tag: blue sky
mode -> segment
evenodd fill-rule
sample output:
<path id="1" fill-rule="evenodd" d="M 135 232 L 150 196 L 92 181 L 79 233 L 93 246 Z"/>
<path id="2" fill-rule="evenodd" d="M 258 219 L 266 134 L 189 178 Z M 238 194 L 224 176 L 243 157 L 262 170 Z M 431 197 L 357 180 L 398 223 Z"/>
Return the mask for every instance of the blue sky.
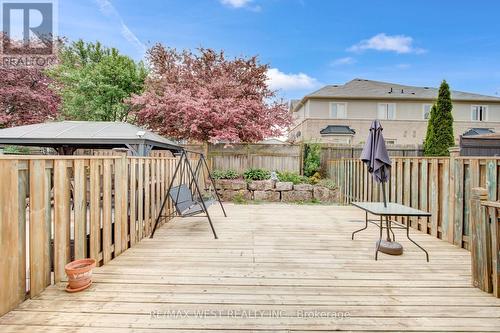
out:
<path id="1" fill-rule="evenodd" d="M 246 55 L 258 55 L 261 61 L 270 65 L 270 83 L 285 98 L 299 98 L 323 85 L 343 83 L 356 77 L 421 86 L 438 86 L 442 79 L 446 79 L 453 89 L 500 96 L 500 1 L 489 1 L 367 0 L 363 1 L 321 0 L 84 0 L 59 0 L 59 34 L 72 39 L 83 38 L 90 41 L 99 40 L 109 46 L 113 46 L 136 59 L 141 59 L 146 48 L 156 42 L 181 49 L 201 46 L 224 50 L 231 56 Z"/>

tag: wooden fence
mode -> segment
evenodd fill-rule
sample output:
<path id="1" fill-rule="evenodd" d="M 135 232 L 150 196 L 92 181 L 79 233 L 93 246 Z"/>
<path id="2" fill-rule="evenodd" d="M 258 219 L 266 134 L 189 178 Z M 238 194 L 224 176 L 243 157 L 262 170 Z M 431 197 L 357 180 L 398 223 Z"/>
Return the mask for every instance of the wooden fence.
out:
<path id="1" fill-rule="evenodd" d="M 239 172 L 243 172 L 249 168 L 261 168 L 269 170 L 290 171 L 301 173 L 302 169 L 304 147 L 300 144 L 234 144 L 229 146 L 222 144 L 216 144 L 207 146 L 208 158 L 209 162 L 213 169 L 234 169 Z M 363 146 L 341 145 L 321 144 L 321 159 L 322 167 L 326 168 L 326 161 L 333 159 L 358 157 L 362 150 Z M 398 145 L 389 147 L 389 152 L 391 156 L 421 156 L 423 152 L 421 147 L 413 145 L 409 146 Z M 199 148 L 194 150 L 203 151 L 203 149 Z"/>
<path id="2" fill-rule="evenodd" d="M 113 149 L 77 149 L 73 155 L 97 156 L 133 156 L 132 151 L 128 149 L 124 148 L 117 148 Z M 173 157 L 173 155 L 170 151 L 166 150 L 151 150 L 148 157 Z"/>
<path id="3" fill-rule="evenodd" d="M 446 158 L 397 157 L 392 159 L 392 167 L 389 182 L 385 185 L 388 200 L 431 212 L 433 216 L 428 219 L 404 218 L 398 219 L 404 223 L 408 223 L 415 228 L 466 249 L 470 248 L 471 225 L 470 220 L 470 208 L 471 189 L 480 186 L 487 188 L 489 201 L 496 201 L 500 196 L 499 181 L 500 173 L 500 158 L 476 158 L 456 157 Z M 342 204 L 348 204 L 353 201 L 382 201 L 382 191 L 380 185 L 374 182 L 365 165 L 358 159 L 341 159 L 328 161 L 328 174 L 340 188 L 340 199 Z"/>
<path id="4" fill-rule="evenodd" d="M 145 237 L 149 236 L 175 167 L 176 159 L 163 157 L 151 158 L 108 156 L 100 157 L 78 156 L 14 156 L 0 158 L 0 178 L 2 182 L 0 191 L 0 316 L 27 298 L 36 296 L 47 286 L 65 279 L 64 265 L 73 259 L 89 257 L 96 259 L 99 265 L 105 264 Z"/>
<path id="5" fill-rule="evenodd" d="M 183 145 L 186 149 L 205 153 L 208 162 L 212 169 L 220 169 L 222 170 L 233 169 L 240 173 L 245 171 L 249 168 L 261 168 L 269 170 L 289 171 L 302 173 L 303 155 L 304 146 L 300 144 L 262 144 L 256 143 L 252 144 L 240 143 L 228 145 L 224 144 L 187 144 Z M 321 143 L 321 165 L 323 169 L 327 169 L 327 162 L 332 159 L 349 158 L 358 158 L 363 148 L 363 145 L 349 145 L 329 144 Z M 417 145 L 394 145 L 388 146 L 389 156 L 413 157 L 423 155 L 423 150 L 421 146 Z M 126 155 L 127 153 L 123 149 L 107 150 L 90 149 L 82 150 L 76 151 L 86 155 L 102 156 L 115 155 Z M 170 152 L 158 150 L 150 152 L 150 156 L 159 157 L 166 157 L 171 156 Z"/>
<path id="6" fill-rule="evenodd" d="M 236 143 L 231 145 L 223 144 L 184 144 L 183 146 L 189 150 L 204 153 L 212 170 L 217 169 L 224 170 L 233 169 L 241 173 L 250 168 L 262 168 L 268 170 L 289 171 L 302 173 L 303 155 L 304 148 L 303 144 L 271 144 L 255 143 L 251 144 L 243 143 Z M 321 143 L 321 166 L 323 170 L 327 168 L 328 161 L 333 159 L 348 158 L 358 158 L 363 148 L 363 145 L 349 145 L 329 144 Z M 417 145 L 388 145 L 389 156 L 414 157 L 423 155 L 423 150 L 421 146 Z M 125 149 L 116 149 L 112 150 L 96 149 L 79 149 L 76 154 L 99 156 L 113 156 L 132 155 Z M 171 153 L 167 151 L 157 150 L 153 150 L 150 154 L 151 157 L 170 157 Z"/>
<path id="7" fill-rule="evenodd" d="M 262 168 L 267 170 L 290 171 L 300 173 L 302 164 L 302 152 L 303 150 L 301 145 L 281 144 L 237 144 L 229 146 L 222 144 L 217 144 L 208 146 L 208 160 L 213 170 L 218 169 L 224 170 L 229 169 L 233 169 L 239 172 L 243 172 L 250 168 Z"/>
<path id="8" fill-rule="evenodd" d="M 357 145 L 321 144 L 321 150 L 322 158 L 326 161 L 334 159 L 347 158 L 359 158 L 364 147 L 364 145 Z M 387 145 L 387 149 L 389 156 L 402 157 L 416 157 L 423 156 L 423 147 L 420 145 Z"/>
<path id="9" fill-rule="evenodd" d="M 484 201 L 481 204 L 481 214 L 482 228 L 484 231 L 483 235 L 485 236 L 483 243 L 478 236 L 478 244 L 482 245 L 483 253 L 485 253 L 483 267 L 485 267 L 484 272 L 485 279 L 488 279 L 487 289 L 484 291 L 492 292 L 494 296 L 500 298 L 500 202 Z"/>
<path id="10" fill-rule="evenodd" d="M 500 202 L 487 201 L 487 189 L 483 188 L 474 188 L 471 201 L 472 240 L 471 249 L 471 265 L 473 285 L 478 288 L 486 292 L 491 293 L 496 297 L 500 299 Z"/>

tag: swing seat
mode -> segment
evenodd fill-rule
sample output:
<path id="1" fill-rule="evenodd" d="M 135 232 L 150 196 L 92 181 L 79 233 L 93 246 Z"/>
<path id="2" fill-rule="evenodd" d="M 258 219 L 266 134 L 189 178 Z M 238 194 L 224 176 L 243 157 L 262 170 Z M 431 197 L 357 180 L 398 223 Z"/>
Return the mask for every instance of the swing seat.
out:
<path id="1" fill-rule="evenodd" d="M 181 150 L 179 159 L 168 188 L 166 195 L 163 200 L 155 221 L 150 237 L 153 238 L 154 234 L 161 219 L 171 218 L 176 216 L 183 217 L 192 216 L 203 213 L 200 217 L 206 217 L 215 239 L 217 239 L 217 235 L 207 208 L 218 201 L 225 217 L 227 216 L 219 196 L 215 191 L 215 198 L 204 199 L 198 181 L 200 178 L 200 172 L 204 167 L 212 185 L 215 187 L 214 181 L 211 175 L 206 161 L 203 154 L 192 152 L 188 153 L 199 154 L 199 159 L 194 172 L 191 166 L 186 150 Z M 175 208 L 175 212 L 166 211 L 166 204 L 168 200 L 172 200 L 173 205 Z M 184 180 L 186 177 L 189 183 L 187 185 Z M 172 185 L 176 183 L 181 185 L 174 186 Z"/>
<path id="2" fill-rule="evenodd" d="M 178 214 L 182 217 L 193 216 L 204 212 L 202 202 L 196 199 L 195 201 L 189 188 L 186 184 L 182 184 L 177 186 L 172 187 L 170 191 L 169 190 L 169 195 L 175 204 L 175 208 Z M 209 199 L 207 200 L 202 200 L 206 208 L 207 208 L 217 201 L 213 199 Z"/>

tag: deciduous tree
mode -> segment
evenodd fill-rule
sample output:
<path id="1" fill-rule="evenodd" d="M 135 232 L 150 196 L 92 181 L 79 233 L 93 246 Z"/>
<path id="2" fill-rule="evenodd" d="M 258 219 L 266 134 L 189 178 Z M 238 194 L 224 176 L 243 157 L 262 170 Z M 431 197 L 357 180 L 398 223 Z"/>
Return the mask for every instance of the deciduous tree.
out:
<path id="1" fill-rule="evenodd" d="M 228 59 L 224 53 L 202 48 L 195 53 L 188 51 L 179 52 L 158 43 L 148 51 L 147 56 L 152 72 L 147 80 L 144 93 L 132 97 L 131 102 L 137 109 L 138 122 L 164 135 L 179 139 L 206 142 L 255 142 L 271 136 L 281 136 L 291 120 L 285 103 L 276 100 L 276 93 L 268 88 L 266 83 L 268 66 L 259 63 L 257 57 Z"/>
<path id="2" fill-rule="evenodd" d="M 11 127 L 42 122 L 56 118 L 58 114 L 58 108 L 60 100 L 56 93 L 50 88 L 51 80 L 44 73 L 42 68 L 32 67 L 12 67 L 10 68 L 0 67 L 0 127 Z"/>
<path id="3" fill-rule="evenodd" d="M 120 54 L 117 49 L 104 47 L 101 43 L 87 43 L 81 40 L 62 46 L 60 53 L 58 65 L 49 71 L 49 75 L 57 82 L 57 89 L 62 99 L 62 107 L 65 118 L 75 120 L 106 121 L 129 121 L 130 105 L 124 102 L 129 96 L 142 92 L 144 80 L 147 74 L 145 66 L 140 62 L 136 62 L 127 56 Z"/>

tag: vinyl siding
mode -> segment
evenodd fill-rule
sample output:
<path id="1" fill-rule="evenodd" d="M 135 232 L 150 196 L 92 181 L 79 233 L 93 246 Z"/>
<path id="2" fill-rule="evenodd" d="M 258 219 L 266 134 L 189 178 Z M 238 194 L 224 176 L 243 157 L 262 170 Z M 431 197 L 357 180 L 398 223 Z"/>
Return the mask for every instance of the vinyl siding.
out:
<path id="1" fill-rule="evenodd" d="M 335 100 L 329 100 L 311 99 L 306 102 L 306 107 L 309 112 L 304 113 L 303 106 L 297 111 L 301 117 L 316 119 L 326 119 L 330 118 L 330 102 L 345 102 L 347 106 L 347 119 L 375 119 L 377 116 L 378 103 L 396 103 L 396 120 L 423 120 L 423 104 L 431 104 L 431 102 L 423 101 L 405 101 L 383 100 L 369 100 L 365 101 L 359 100 L 347 100 L 343 99 Z M 471 105 L 488 105 L 488 121 L 500 121 L 500 104 L 486 103 L 475 103 L 453 102 L 453 116 L 456 121 L 471 121 Z"/>

